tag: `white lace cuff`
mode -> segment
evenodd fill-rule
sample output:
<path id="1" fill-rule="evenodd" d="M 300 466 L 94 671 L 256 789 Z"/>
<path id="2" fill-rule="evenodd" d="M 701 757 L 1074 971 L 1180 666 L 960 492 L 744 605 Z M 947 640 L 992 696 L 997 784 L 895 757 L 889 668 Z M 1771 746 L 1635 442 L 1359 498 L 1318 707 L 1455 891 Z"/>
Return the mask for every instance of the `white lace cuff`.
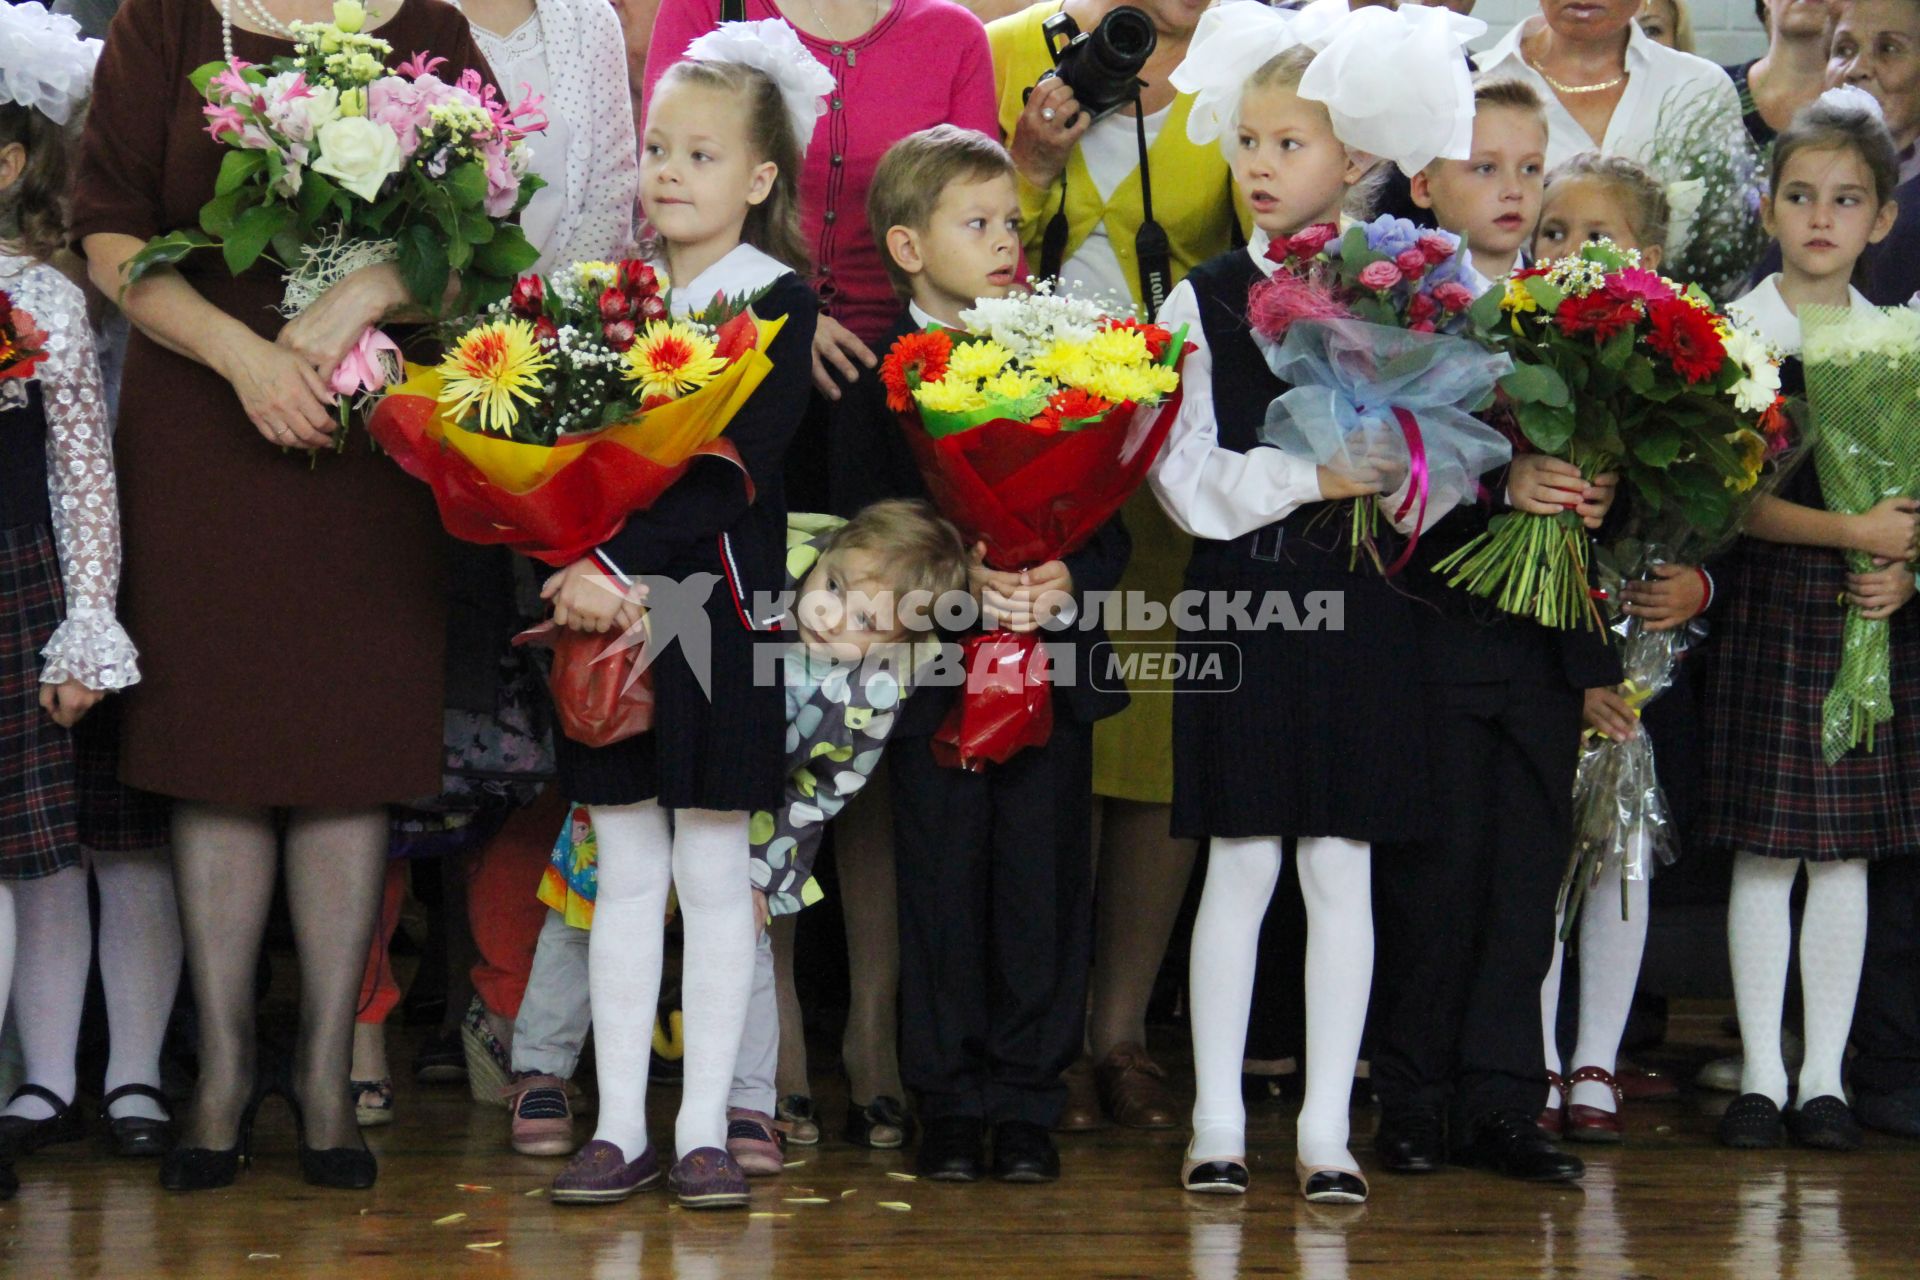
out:
<path id="1" fill-rule="evenodd" d="M 92 609 L 72 612 L 58 627 L 43 651 L 42 683 L 59 683 L 75 679 L 93 690 L 114 691 L 127 688 L 139 681 L 138 651 L 116 617 L 110 613 Z"/>

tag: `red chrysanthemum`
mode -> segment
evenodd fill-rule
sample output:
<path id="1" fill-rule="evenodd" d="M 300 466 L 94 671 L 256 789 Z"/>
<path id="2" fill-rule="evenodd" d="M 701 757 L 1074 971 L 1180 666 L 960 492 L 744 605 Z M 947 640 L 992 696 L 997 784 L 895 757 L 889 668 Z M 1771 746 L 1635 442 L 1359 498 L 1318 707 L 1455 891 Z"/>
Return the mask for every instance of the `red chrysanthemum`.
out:
<path id="1" fill-rule="evenodd" d="M 1171 332 L 1157 324 L 1144 324 L 1131 318 L 1109 318 L 1103 326 L 1108 330 L 1137 332 L 1143 337 L 1150 358 L 1156 362 L 1164 359 L 1171 340 Z"/>
<path id="2" fill-rule="evenodd" d="M 905 335 L 896 342 L 882 363 L 881 376 L 886 389 L 888 406 L 898 413 L 913 409 L 912 388 L 918 384 L 939 380 L 945 375 L 953 343 L 944 331 L 933 330 Z"/>
<path id="3" fill-rule="evenodd" d="M 1070 424 L 1078 424 L 1102 418 L 1116 407 L 1113 403 L 1081 388 L 1066 387 L 1050 396 L 1045 407 L 1031 422 L 1032 426 L 1045 431 L 1058 431 Z"/>
<path id="4" fill-rule="evenodd" d="M 1591 335 L 1597 343 L 1603 343 L 1639 320 L 1640 314 L 1636 306 L 1599 292 L 1585 296 L 1570 296 L 1563 300 L 1555 314 L 1555 324 L 1565 334 L 1571 337 Z"/>
<path id="5" fill-rule="evenodd" d="M 1698 383 L 1716 376 L 1726 359 L 1724 343 L 1710 314 L 1686 302 L 1677 300 L 1652 304 L 1649 311 L 1651 327 L 1647 342 L 1652 349 L 1669 358 L 1675 370 L 1689 383 Z"/>

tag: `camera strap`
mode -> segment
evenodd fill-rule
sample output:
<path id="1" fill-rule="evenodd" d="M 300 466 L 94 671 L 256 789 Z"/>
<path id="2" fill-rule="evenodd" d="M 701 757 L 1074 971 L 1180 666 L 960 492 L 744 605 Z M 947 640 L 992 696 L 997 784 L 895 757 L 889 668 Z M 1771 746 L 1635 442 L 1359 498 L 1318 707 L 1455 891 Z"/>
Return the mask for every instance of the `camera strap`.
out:
<path id="1" fill-rule="evenodd" d="M 1149 319 L 1158 314 L 1172 289 L 1170 245 L 1167 235 L 1154 218 L 1150 170 L 1144 108 L 1137 94 L 1134 101 L 1143 218 L 1135 238 L 1135 252 L 1140 288 L 1139 299 Z M 1062 267 L 1069 230 L 1066 211 L 1068 195 L 1066 174 L 1063 170 L 1059 205 L 1047 224 L 1042 236 L 1040 273 L 1043 278 L 1057 278 Z"/>
<path id="2" fill-rule="evenodd" d="M 721 0 L 720 9 L 720 22 L 739 22 L 745 20 L 745 0 Z"/>

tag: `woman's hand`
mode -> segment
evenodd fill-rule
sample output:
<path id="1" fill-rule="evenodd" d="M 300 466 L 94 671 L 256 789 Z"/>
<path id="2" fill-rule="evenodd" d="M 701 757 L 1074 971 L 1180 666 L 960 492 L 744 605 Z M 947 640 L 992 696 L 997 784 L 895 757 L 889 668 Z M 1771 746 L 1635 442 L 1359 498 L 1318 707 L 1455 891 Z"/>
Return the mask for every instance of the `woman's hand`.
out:
<path id="1" fill-rule="evenodd" d="M 1613 741 L 1622 742 L 1634 737 L 1639 732 L 1637 717 L 1626 701 L 1616 689 L 1607 687 L 1585 689 L 1583 697 L 1583 723 Z"/>
<path id="2" fill-rule="evenodd" d="M 971 587 L 982 606 L 983 620 L 995 627 L 1019 633 L 1032 632 L 1071 604 L 1073 585 L 1069 570 L 1063 562 L 1055 560 L 1018 572 L 992 570 L 984 565 L 985 543 L 978 543 L 973 549 L 970 568 Z"/>
<path id="3" fill-rule="evenodd" d="M 354 271 L 325 292 L 311 307 L 283 327 L 275 342 L 313 366 L 324 382 L 358 341 L 366 329 L 377 324 L 409 299 L 396 265 L 377 264 Z"/>
<path id="4" fill-rule="evenodd" d="M 72 728 L 105 696 L 104 692 L 90 688 L 79 681 L 71 679 L 57 684 L 43 683 L 40 690 L 39 702 L 44 711 L 62 728 Z"/>
<path id="5" fill-rule="evenodd" d="M 1653 565 L 1653 580 L 1629 582 L 1623 588 L 1623 612 L 1638 619 L 1651 631 L 1665 631 L 1681 626 L 1700 613 L 1706 603 L 1706 585 L 1699 570 L 1695 566 L 1668 564 Z"/>
<path id="6" fill-rule="evenodd" d="M 313 365 L 289 349 L 248 332 L 221 354 L 217 370 L 229 381 L 250 421 L 267 441 L 285 447 L 315 449 L 329 446 L 338 425 L 330 411 L 332 396 L 324 378 Z"/>
<path id="7" fill-rule="evenodd" d="M 1846 580 L 1845 602 L 1858 610 L 1866 620 L 1885 620 L 1911 600 L 1916 590 L 1914 572 L 1904 564 L 1896 565 L 1866 573 L 1850 573 Z"/>
<path id="8" fill-rule="evenodd" d="M 1034 87 L 1017 122 L 1009 150 L 1018 173 L 1032 186 L 1042 189 L 1050 187 L 1064 172 L 1071 150 L 1091 126 L 1091 120 L 1080 108 L 1071 89 L 1058 75 L 1041 79 Z"/>
<path id="9" fill-rule="evenodd" d="M 642 621 L 647 588 L 641 584 L 626 586 L 604 572 L 596 561 L 590 558 L 577 561 L 551 576 L 542 587 L 542 599 L 552 603 L 554 624 L 577 632 L 603 634 L 615 627 L 623 635 Z"/>
<path id="10" fill-rule="evenodd" d="M 1876 504 L 1866 512 L 1849 517 L 1850 548 L 1890 562 L 1904 562 L 1915 558 L 1916 535 L 1920 530 L 1920 520 L 1915 517 L 1920 511 L 1920 501 L 1901 497 L 1889 497 Z"/>
<path id="11" fill-rule="evenodd" d="M 839 400 L 842 394 L 840 384 L 833 375 L 836 369 L 847 384 L 857 381 L 862 371 L 853 362 L 858 360 L 868 369 L 875 367 L 878 361 L 871 349 L 847 328 L 824 313 L 819 316 L 815 332 L 813 350 L 813 373 L 817 388 L 831 400 Z"/>

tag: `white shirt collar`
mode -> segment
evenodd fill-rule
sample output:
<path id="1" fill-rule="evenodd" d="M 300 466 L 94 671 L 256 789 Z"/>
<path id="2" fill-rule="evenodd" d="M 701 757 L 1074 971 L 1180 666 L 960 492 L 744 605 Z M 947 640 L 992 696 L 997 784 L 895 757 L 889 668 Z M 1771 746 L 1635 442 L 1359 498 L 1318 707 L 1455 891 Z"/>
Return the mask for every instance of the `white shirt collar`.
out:
<path id="1" fill-rule="evenodd" d="M 1531 29 L 1536 30 L 1531 21 L 1538 14 L 1533 14 L 1514 24 L 1503 38 L 1487 52 L 1482 61 L 1482 74 L 1491 73 L 1510 58 L 1517 61 L 1521 66 L 1531 70 L 1521 50 L 1521 42 Z M 1629 24 L 1629 39 L 1625 60 L 1628 74 L 1647 65 L 1653 56 L 1649 51 L 1658 46 L 1646 36 L 1636 20 Z"/>
<path id="2" fill-rule="evenodd" d="M 1264 275 L 1271 277 L 1278 266 L 1266 256 L 1266 251 L 1273 238 L 1263 229 L 1256 226 L 1244 249 Z"/>
<path id="3" fill-rule="evenodd" d="M 1728 314 L 1744 327 L 1750 329 L 1782 355 L 1798 355 L 1802 346 L 1802 334 L 1799 320 L 1780 293 L 1781 273 L 1774 273 L 1748 293 L 1728 306 Z M 1849 306 L 1868 307 L 1873 304 L 1858 290 L 1849 285 Z"/>
<path id="4" fill-rule="evenodd" d="M 934 317 L 920 307 L 915 302 L 909 301 L 908 307 L 909 317 L 916 326 L 923 330 L 935 327 L 948 328 L 952 327 Z"/>
<path id="5" fill-rule="evenodd" d="M 754 247 L 743 242 L 688 283 L 672 282 L 671 298 L 673 314 L 682 316 L 703 311 L 720 297 L 735 298 L 760 291 L 791 271 L 787 265 Z"/>

